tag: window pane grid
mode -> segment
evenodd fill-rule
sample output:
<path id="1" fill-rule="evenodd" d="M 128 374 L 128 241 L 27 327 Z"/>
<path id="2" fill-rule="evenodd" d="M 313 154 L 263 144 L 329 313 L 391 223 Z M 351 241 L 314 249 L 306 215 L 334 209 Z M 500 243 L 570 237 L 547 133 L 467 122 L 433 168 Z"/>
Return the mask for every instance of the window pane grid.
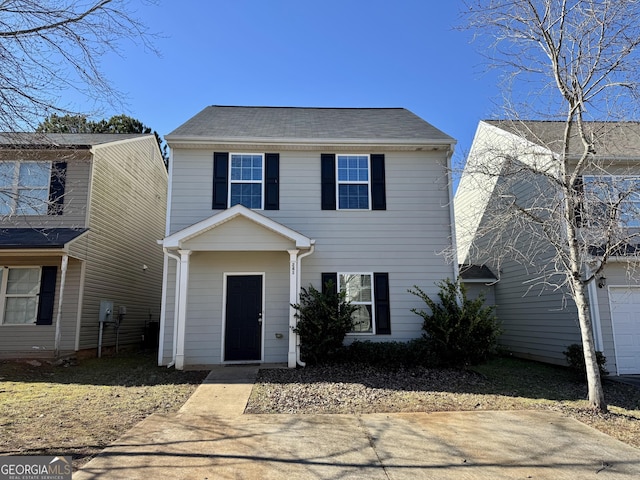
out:
<path id="1" fill-rule="evenodd" d="M 252 209 L 262 209 L 263 155 L 259 154 L 230 154 L 230 196 L 229 201 L 231 206 L 239 204 Z"/>
<path id="2" fill-rule="evenodd" d="M 338 155 L 337 160 L 338 194 L 338 209 L 369 209 L 369 157 L 366 155 Z"/>

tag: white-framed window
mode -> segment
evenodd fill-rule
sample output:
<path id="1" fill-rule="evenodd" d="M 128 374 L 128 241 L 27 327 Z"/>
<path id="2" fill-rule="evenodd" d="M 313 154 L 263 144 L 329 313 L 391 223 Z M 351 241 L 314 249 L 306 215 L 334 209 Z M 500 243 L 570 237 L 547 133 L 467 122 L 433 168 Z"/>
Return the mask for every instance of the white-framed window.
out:
<path id="1" fill-rule="evenodd" d="M 613 216 L 621 227 L 634 228 L 640 228 L 640 177 L 632 176 L 601 175 L 601 176 L 583 176 L 585 198 L 584 203 L 586 217 L 584 223 L 590 226 L 602 226 Z"/>
<path id="2" fill-rule="evenodd" d="M 0 215 L 10 215 L 14 214 L 25 215 L 47 215 L 49 194 L 51 172 L 51 162 L 21 161 L 2 161 L 0 165 Z"/>
<path id="3" fill-rule="evenodd" d="M 336 155 L 338 209 L 345 210 L 350 210 L 355 209 L 362 210 L 366 210 L 370 209 L 371 186 L 370 177 L 370 155 Z"/>
<path id="4" fill-rule="evenodd" d="M 37 315 L 38 299 L 41 277 L 41 267 L 0 267 L 0 323 L 4 324 L 15 325 L 35 324 Z"/>
<path id="5" fill-rule="evenodd" d="M 353 330 L 349 333 L 356 334 L 375 334 L 375 324 L 374 320 L 375 316 L 374 306 L 373 273 L 338 273 L 338 290 L 346 292 L 346 299 L 359 308 L 353 314 L 354 325 Z"/>
<path id="6" fill-rule="evenodd" d="M 229 198 L 228 203 L 229 207 L 239 204 L 252 209 L 263 209 L 264 187 L 264 155 L 253 153 L 249 154 L 231 153 L 229 161 Z"/>

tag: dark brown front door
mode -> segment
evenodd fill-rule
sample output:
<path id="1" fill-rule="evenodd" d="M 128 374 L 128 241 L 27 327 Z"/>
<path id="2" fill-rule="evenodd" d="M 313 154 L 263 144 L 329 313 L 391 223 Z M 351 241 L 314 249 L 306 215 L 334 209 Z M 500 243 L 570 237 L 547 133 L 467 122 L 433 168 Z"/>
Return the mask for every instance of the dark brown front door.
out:
<path id="1" fill-rule="evenodd" d="M 225 344 L 225 361 L 242 361 L 261 360 L 262 306 L 262 275 L 229 275 L 227 279 Z"/>

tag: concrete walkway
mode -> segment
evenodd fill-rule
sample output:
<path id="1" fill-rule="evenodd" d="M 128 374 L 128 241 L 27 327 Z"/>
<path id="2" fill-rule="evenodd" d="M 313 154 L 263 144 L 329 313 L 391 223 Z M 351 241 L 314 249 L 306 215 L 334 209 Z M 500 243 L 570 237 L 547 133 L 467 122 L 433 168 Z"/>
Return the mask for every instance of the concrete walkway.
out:
<path id="1" fill-rule="evenodd" d="M 442 479 L 554 479 L 625 479 L 640 478 L 640 451 L 599 432 L 577 421 L 552 412 L 530 411 L 344 415 L 244 415 L 243 411 L 259 367 L 221 367 L 215 369 L 176 415 L 152 415 L 139 424 L 73 475 L 74 480 L 120 479 L 137 480 L 173 479 L 190 480 L 251 479 L 383 479 L 387 480 Z"/>

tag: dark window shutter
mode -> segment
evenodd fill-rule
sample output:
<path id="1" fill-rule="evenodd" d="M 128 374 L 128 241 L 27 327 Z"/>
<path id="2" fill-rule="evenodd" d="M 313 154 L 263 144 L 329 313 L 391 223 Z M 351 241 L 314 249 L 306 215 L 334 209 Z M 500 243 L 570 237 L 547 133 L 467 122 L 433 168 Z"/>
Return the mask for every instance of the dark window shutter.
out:
<path id="1" fill-rule="evenodd" d="M 321 154 L 321 198 L 322 196 L 321 206 L 322 210 L 336 210 L 336 184 L 335 161 L 335 154 Z"/>
<path id="2" fill-rule="evenodd" d="M 322 273 L 322 292 L 325 294 L 337 294 L 337 273 Z M 331 291 L 327 291 L 327 282 L 333 282 L 333 286 Z"/>
<path id="3" fill-rule="evenodd" d="M 52 325 L 56 282 L 57 270 L 57 266 L 43 266 L 42 268 L 40 288 L 38 309 L 36 321 L 37 325 Z"/>
<path id="4" fill-rule="evenodd" d="M 264 206 L 265 210 L 279 210 L 279 154 L 275 153 L 267 153 L 265 156 L 265 201 Z"/>
<path id="5" fill-rule="evenodd" d="M 67 162 L 53 162 L 52 165 L 51 172 L 49 196 L 49 201 L 47 211 L 48 215 L 63 215 L 63 209 L 66 178 L 67 166 Z"/>
<path id="6" fill-rule="evenodd" d="M 385 174 L 385 154 L 371 154 L 371 177 L 372 183 L 371 187 L 372 195 L 372 210 L 386 210 Z"/>
<path id="7" fill-rule="evenodd" d="M 391 334 L 390 315 L 389 286 L 388 273 L 374 273 L 374 286 L 376 334 Z"/>
<path id="8" fill-rule="evenodd" d="M 225 152 L 214 152 L 213 183 L 213 194 L 212 209 L 227 209 L 228 183 L 229 154 Z"/>

